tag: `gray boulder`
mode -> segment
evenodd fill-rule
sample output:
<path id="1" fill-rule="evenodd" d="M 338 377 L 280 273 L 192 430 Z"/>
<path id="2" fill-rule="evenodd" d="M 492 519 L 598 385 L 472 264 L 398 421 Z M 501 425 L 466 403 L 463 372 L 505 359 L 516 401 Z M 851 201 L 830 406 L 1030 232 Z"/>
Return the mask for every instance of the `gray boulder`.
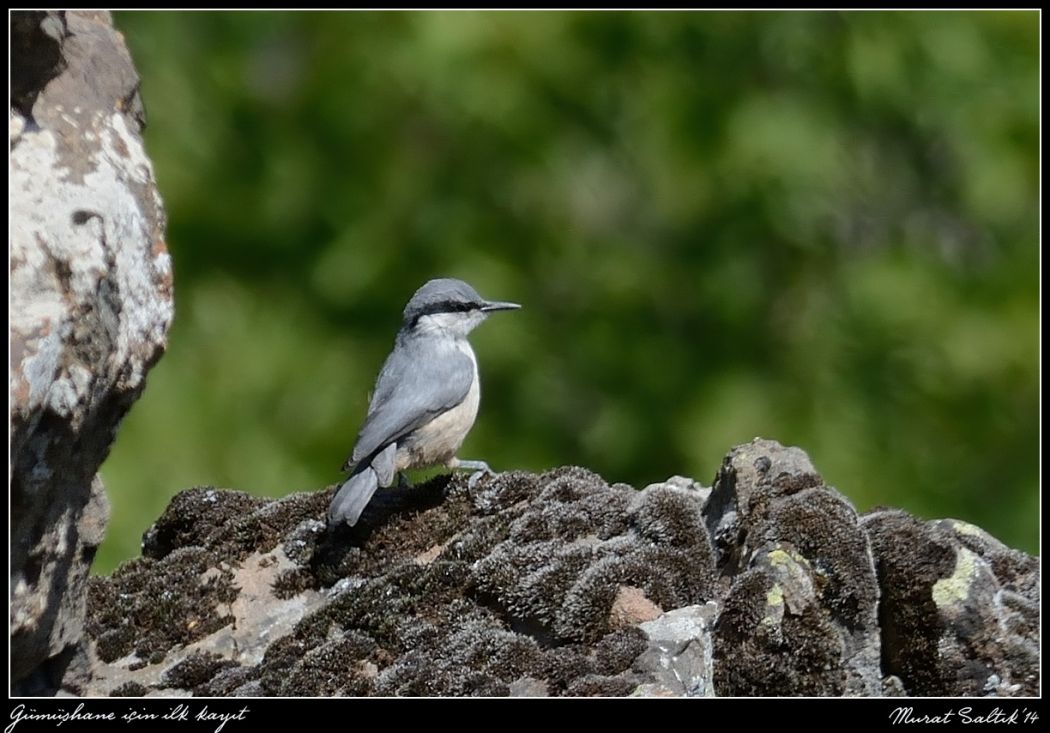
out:
<path id="1" fill-rule="evenodd" d="M 50 691 L 82 651 L 86 582 L 94 550 L 102 540 L 109 509 L 97 470 L 107 454 L 120 421 L 143 390 L 145 375 L 163 352 L 173 312 L 171 263 L 164 240 L 165 216 L 141 137 L 143 113 L 138 94 L 138 79 L 125 46 L 106 12 L 12 12 L 12 93 L 10 117 L 10 314 L 11 542 L 10 613 L 12 680 L 15 692 Z"/>

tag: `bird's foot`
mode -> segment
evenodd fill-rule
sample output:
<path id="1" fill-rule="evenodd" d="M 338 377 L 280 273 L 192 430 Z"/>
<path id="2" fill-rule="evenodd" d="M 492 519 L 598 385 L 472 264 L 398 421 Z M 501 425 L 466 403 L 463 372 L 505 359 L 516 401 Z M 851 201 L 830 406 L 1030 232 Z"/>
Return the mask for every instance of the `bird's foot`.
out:
<path id="1" fill-rule="evenodd" d="M 475 472 L 468 478 L 468 488 L 472 490 L 480 479 L 485 476 L 490 477 L 497 475 L 485 461 L 475 460 L 463 460 L 455 459 L 455 463 L 451 466 L 457 470 L 466 470 Z"/>
<path id="2" fill-rule="evenodd" d="M 472 473 L 468 479 L 468 489 L 473 490 L 480 479 L 484 477 L 495 477 L 497 474 L 491 470 L 487 465 L 485 467 Z"/>

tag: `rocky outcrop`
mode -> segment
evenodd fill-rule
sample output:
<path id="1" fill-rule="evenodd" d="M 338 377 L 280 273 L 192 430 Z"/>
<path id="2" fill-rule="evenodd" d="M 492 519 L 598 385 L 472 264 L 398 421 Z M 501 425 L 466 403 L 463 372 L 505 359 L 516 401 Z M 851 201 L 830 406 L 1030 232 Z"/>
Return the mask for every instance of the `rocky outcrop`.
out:
<path id="1" fill-rule="evenodd" d="M 11 539 L 10 618 L 12 678 L 15 691 L 31 692 L 52 690 L 82 645 L 87 572 L 107 522 L 108 504 L 97 473 L 122 418 L 143 389 L 145 374 L 163 351 L 173 311 L 171 265 L 164 241 L 165 216 L 141 137 L 143 118 L 136 74 L 123 41 L 105 12 L 33 12 L 11 14 L 12 66 L 10 127 L 10 273 Z"/>
<path id="2" fill-rule="evenodd" d="M 1029 696 L 1039 695 L 1039 647 L 1040 573 L 1037 559 L 1008 548 L 975 525 L 955 520 L 923 522 L 897 509 L 872 512 L 861 520 L 876 554 L 882 601 L 880 609 L 885 671 L 899 677 L 911 694 L 926 696 L 964 695 Z"/>
<path id="3" fill-rule="evenodd" d="M 732 579 L 715 630 L 715 688 L 724 695 L 879 695 L 882 675 L 879 662 L 878 588 L 873 555 L 856 512 L 845 498 L 825 485 L 802 450 L 764 441 L 758 441 L 734 449 L 726 458 L 704 513 L 716 539 L 722 573 Z"/>
<path id="4" fill-rule="evenodd" d="M 70 674 L 65 687 L 78 694 L 259 696 L 398 695 L 641 695 L 645 696 L 766 695 L 998 694 L 1029 694 L 1038 687 L 1038 627 L 1029 613 L 1040 601 L 1037 563 L 962 523 L 921 522 L 899 511 L 858 516 L 846 499 L 824 483 L 802 451 L 759 439 L 730 452 L 711 490 L 679 477 L 638 491 L 580 468 L 562 468 L 540 475 L 513 471 L 469 485 L 463 476 L 437 478 L 418 487 L 378 493 L 356 527 L 329 533 L 323 521 L 332 489 L 271 501 L 207 487 L 180 493 L 145 537 L 143 557 L 91 582 L 88 630 L 99 658 L 89 674 Z"/>

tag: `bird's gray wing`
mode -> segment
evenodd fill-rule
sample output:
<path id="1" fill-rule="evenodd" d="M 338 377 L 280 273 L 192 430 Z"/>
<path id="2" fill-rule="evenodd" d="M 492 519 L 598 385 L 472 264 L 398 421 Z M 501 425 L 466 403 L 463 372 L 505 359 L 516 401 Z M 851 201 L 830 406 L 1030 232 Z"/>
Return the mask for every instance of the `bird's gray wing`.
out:
<path id="1" fill-rule="evenodd" d="M 461 403 L 468 392 L 474 376 L 474 364 L 468 355 L 457 349 L 429 341 L 417 340 L 401 343 L 387 360 L 379 375 L 367 418 L 359 433 L 354 449 L 346 465 L 350 466 L 373 454 L 377 450 L 409 433 L 436 416 Z"/>

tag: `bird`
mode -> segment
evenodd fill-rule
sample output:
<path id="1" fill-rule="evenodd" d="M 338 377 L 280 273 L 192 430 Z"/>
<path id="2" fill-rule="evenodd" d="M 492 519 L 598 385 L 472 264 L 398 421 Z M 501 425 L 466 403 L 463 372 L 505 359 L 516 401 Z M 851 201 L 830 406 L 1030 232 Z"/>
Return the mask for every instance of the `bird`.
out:
<path id="1" fill-rule="evenodd" d="M 328 527 L 354 526 L 377 489 L 390 486 L 403 470 L 437 466 L 491 473 L 487 462 L 457 459 L 456 454 L 475 421 L 480 402 L 480 386 L 476 355 L 466 337 L 493 312 L 520 309 L 517 303 L 484 300 L 472 286 L 459 279 L 441 278 L 428 281 L 415 292 L 404 309 L 402 323 L 393 347 L 377 377 L 365 419 L 351 454 L 341 469 L 351 473 L 335 493 L 328 512 Z"/>

